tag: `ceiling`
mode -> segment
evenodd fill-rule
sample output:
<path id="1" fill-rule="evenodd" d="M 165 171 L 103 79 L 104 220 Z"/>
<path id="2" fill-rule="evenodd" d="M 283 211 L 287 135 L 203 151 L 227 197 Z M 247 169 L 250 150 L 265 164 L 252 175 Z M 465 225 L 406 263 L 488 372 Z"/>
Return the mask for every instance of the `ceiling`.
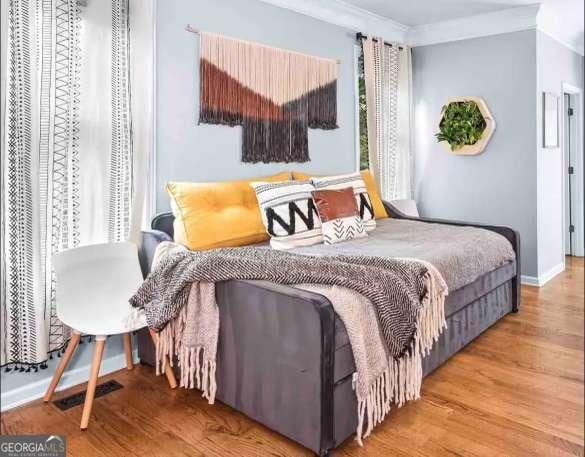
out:
<path id="1" fill-rule="evenodd" d="M 538 2 L 531 0 L 342 0 L 342 2 L 408 26 L 413 27 L 499 11 L 512 8 L 540 3 L 539 24 L 545 30 L 566 43 L 570 43 L 575 46 L 582 47 L 584 24 L 584 0 L 542 0 Z"/>
<path id="2" fill-rule="evenodd" d="M 400 0 L 343 0 L 344 2 L 379 15 L 409 26 L 413 26 L 432 23 L 492 12 L 515 7 L 541 3 L 567 19 L 577 17 L 583 24 L 583 0 L 546 0 L 539 2 L 532 0 L 412 0 L 408 1 Z"/>
<path id="3" fill-rule="evenodd" d="M 509 0 L 412 0 L 408 1 L 400 0 L 344 0 L 345 2 L 365 10 L 393 20 L 408 26 L 413 26 L 432 23 L 495 11 L 515 6 L 525 2 Z"/>

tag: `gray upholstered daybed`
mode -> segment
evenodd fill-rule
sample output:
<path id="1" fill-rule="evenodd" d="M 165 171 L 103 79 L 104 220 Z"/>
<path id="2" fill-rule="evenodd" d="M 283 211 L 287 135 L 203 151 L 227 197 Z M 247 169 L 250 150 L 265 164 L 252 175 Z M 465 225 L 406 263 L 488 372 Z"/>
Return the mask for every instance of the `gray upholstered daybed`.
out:
<path id="1" fill-rule="evenodd" d="M 345 327 L 325 297 L 297 288 L 261 281 L 234 280 L 216 284 L 216 296 L 220 311 L 220 325 L 217 373 L 217 399 L 321 455 L 338 446 L 355 432 L 357 424 L 356 399 L 352 386 L 352 375 L 355 371 L 354 360 Z M 519 302 L 520 241 L 518 233 L 508 228 L 408 217 L 386 202 L 385 207 L 392 218 L 451 225 L 480 227 L 499 234 L 507 239 L 515 251 L 516 259 L 482 275 L 459 289 L 450 291 L 445 304 L 445 312 L 448 327 L 423 363 L 424 375 L 430 373 L 489 327 L 507 314 L 518 310 Z M 143 273 L 148 273 L 156 245 L 173 237 L 173 215 L 169 213 L 157 216 L 152 223 L 152 230 L 144 232 L 140 254 Z M 139 336 L 139 355 L 142 362 L 153 365 L 155 360 L 153 345 L 144 330 Z"/>

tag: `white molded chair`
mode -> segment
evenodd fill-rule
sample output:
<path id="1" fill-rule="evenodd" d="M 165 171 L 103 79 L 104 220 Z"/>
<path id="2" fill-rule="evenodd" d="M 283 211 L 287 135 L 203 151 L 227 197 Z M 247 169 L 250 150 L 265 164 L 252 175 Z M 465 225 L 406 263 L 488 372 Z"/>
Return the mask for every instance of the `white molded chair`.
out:
<path id="1" fill-rule="evenodd" d="M 136 245 L 129 242 L 120 242 L 91 245 L 70 249 L 54 255 L 54 268 L 56 276 L 56 296 L 57 316 L 66 325 L 72 329 L 72 336 L 44 398 L 45 403 L 50 400 L 69 362 L 79 343 L 81 334 L 91 335 L 95 336 L 95 347 L 90 377 L 88 383 L 80 429 L 85 430 L 88 426 L 105 344 L 106 337 L 110 335 L 123 334 L 127 368 L 131 370 L 133 366 L 130 333 L 147 326 L 144 311 L 132 307 L 128 300 L 137 290 L 143 280 Z M 167 362 L 165 373 L 171 388 L 177 387 L 176 381 L 170 366 Z M 156 345 L 157 334 L 151 330 L 151 336 Z"/>

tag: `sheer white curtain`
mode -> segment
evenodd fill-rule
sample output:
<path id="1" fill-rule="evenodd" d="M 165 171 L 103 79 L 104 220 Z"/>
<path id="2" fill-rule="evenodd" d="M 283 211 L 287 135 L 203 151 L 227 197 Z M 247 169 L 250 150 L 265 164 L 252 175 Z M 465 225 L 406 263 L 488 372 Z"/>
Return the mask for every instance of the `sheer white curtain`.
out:
<path id="1" fill-rule="evenodd" d="M 385 43 L 382 39 L 369 37 L 362 40 L 367 109 L 368 148 L 370 168 L 378 182 L 382 198 L 386 200 L 407 199 L 412 198 L 413 163 L 411 141 L 412 108 L 411 91 L 411 52 L 409 48 Z"/>
<path id="2" fill-rule="evenodd" d="M 52 257 L 55 252 L 82 244 L 124 240 L 130 231 L 135 159 L 132 148 L 132 137 L 129 59 L 130 37 L 128 0 L 90 1 L 80 6 L 76 0 L 7 0 L 8 33 L 6 59 L 6 135 L 2 150 L 3 181 L 2 212 L 2 289 L 1 364 L 24 369 L 42 367 L 50 352 L 60 350 L 68 338 L 68 331 L 56 317 Z"/>

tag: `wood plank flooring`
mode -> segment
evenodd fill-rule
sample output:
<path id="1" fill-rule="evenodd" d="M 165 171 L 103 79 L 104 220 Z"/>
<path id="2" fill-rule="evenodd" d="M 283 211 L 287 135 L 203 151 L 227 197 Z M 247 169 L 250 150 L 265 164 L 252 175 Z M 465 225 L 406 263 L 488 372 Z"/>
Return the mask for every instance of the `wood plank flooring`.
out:
<path id="1" fill-rule="evenodd" d="M 394 411 L 361 448 L 351 439 L 332 454 L 338 456 L 584 456 L 584 259 L 568 258 L 566 271 L 541 288 L 523 287 L 521 311 L 499 322 L 425 380 L 421 400 Z M 62 412 L 54 406 L 37 402 L 1 415 L 2 434 L 66 434 L 70 456 L 143 456 L 295 456 L 312 455 L 309 451 L 221 404 L 208 405 L 196 391 L 169 390 L 164 377 L 155 377 L 152 368 L 141 366 L 130 372 L 124 370 L 100 379 L 105 380 L 114 378 L 126 387 L 95 401 L 89 429 L 83 433 L 79 429 L 82 406 Z M 55 398 L 68 395 L 85 387 L 80 386 L 57 394 Z"/>

